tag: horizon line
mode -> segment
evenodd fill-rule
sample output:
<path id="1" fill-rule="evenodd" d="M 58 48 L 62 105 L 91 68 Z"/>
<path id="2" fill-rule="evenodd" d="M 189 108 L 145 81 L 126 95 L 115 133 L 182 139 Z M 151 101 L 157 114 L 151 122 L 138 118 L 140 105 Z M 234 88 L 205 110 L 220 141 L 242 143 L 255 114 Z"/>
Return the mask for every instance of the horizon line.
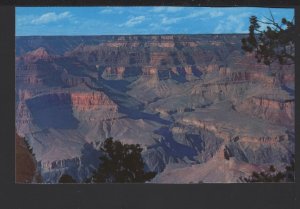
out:
<path id="1" fill-rule="evenodd" d="M 169 36 L 173 35 L 177 36 L 184 35 L 192 35 L 190 36 L 197 35 L 246 35 L 249 33 L 199 33 L 191 34 L 179 33 L 176 33 L 172 34 L 106 34 L 98 35 L 100 34 L 90 35 L 76 35 L 78 34 L 70 35 L 15 35 L 15 37 L 51 37 L 64 36 L 70 37 L 79 36 L 77 37 L 88 36 L 86 37 L 91 36 Z"/>

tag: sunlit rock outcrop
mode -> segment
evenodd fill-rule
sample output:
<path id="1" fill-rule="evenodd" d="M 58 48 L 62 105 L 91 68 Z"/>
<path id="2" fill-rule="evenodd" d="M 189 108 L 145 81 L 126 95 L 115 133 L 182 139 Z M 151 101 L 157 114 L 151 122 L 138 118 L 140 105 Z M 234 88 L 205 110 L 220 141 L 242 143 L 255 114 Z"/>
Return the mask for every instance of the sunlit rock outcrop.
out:
<path id="1" fill-rule="evenodd" d="M 142 153 L 147 169 L 158 172 L 153 183 L 239 182 L 241 177 L 249 175 L 254 171 L 261 171 L 273 165 L 280 169 L 287 165 L 295 152 L 295 100 L 294 96 L 295 72 L 294 65 L 284 66 L 274 63 L 269 67 L 257 62 L 253 54 L 247 54 L 242 51 L 240 41 L 243 35 L 151 35 L 145 36 L 45 37 L 16 37 L 16 132 L 26 139 L 31 146 L 44 182 L 56 183 L 62 174 L 67 173 L 78 181 L 83 181 L 90 176 L 99 164 L 99 146 L 108 136 L 129 144 L 140 144 L 143 149 Z"/>

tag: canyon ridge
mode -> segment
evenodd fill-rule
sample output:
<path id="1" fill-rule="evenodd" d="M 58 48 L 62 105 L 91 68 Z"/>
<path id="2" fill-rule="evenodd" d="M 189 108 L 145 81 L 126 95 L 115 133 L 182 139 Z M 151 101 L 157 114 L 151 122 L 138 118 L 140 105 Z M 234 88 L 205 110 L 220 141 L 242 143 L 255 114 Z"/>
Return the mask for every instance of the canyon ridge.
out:
<path id="1" fill-rule="evenodd" d="M 294 98 L 295 66 L 274 64 L 269 67 L 256 61 L 254 54 L 242 52 L 241 39 L 245 36 L 236 34 L 227 35 L 141 35 L 119 36 L 40 36 L 16 37 L 16 81 L 15 85 L 16 103 L 16 131 L 19 136 L 24 137 L 31 147 L 36 159 L 38 169 L 45 183 L 57 183 L 61 175 L 67 173 L 79 182 L 88 178 L 99 165 L 100 145 L 108 136 L 127 144 L 140 144 L 143 149 L 142 156 L 146 165 L 146 170 L 158 172 L 150 183 L 220 183 L 241 182 L 240 177 L 247 177 L 254 171 L 263 171 L 273 165 L 280 170 L 289 164 L 295 151 L 295 102 Z"/>

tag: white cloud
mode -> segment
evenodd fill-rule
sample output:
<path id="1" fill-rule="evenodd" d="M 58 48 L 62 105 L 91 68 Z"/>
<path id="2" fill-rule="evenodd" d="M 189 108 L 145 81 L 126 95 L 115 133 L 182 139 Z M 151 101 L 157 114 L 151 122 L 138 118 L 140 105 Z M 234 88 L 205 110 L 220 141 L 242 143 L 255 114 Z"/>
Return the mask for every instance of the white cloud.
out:
<path id="1" fill-rule="evenodd" d="M 180 21 L 185 20 L 196 18 L 200 18 L 198 19 L 201 20 L 207 19 L 208 14 L 211 18 L 214 18 L 219 17 L 224 15 L 224 13 L 219 11 L 215 11 L 211 12 L 208 10 L 198 10 L 200 11 L 195 11 L 190 13 L 185 16 L 177 17 L 168 17 L 164 16 L 162 20 L 162 24 L 167 25 L 174 24 Z"/>
<path id="2" fill-rule="evenodd" d="M 130 27 L 134 26 L 138 24 L 140 24 L 145 21 L 146 17 L 145 19 L 145 16 L 139 16 L 131 18 L 123 24 L 119 25 L 119 26 L 123 27 L 122 26 Z"/>
<path id="3" fill-rule="evenodd" d="M 113 10 L 111 9 L 104 9 L 100 11 L 100 13 L 105 14 L 109 14 L 113 13 Z"/>
<path id="4" fill-rule="evenodd" d="M 46 13 L 42 15 L 31 20 L 31 23 L 34 24 L 44 24 L 52 22 L 54 22 L 65 19 L 71 18 L 73 16 L 69 13 L 71 12 L 66 11 L 58 14 L 54 12 L 52 12 Z"/>
<path id="5" fill-rule="evenodd" d="M 219 17 L 224 15 L 224 13 L 220 11 L 211 11 L 207 9 L 204 10 L 196 11 L 195 11 L 191 13 L 185 17 L 183 18 L 186 19 L 195 18 L 199 17 L 203 17 L 207 18 L 209 16 L 210 18 L 214 18 Z"/>
<path id="6" fill-rule="evenodd" d="M 164 11 L 165 9 L 165 7 L 156 7 L 150 11 L 153 12 L 159 13 Z"/>
<path id="7" fill-rule="evenodd" d="M 97 13 L 102 14 L 123 14 L 124 10 L 123 8 L 119 7 L 108 7 L 104 9 L 102 9 Z"/>
<path id="8" fill-rule="evenodd" d="M 182 20 L 183 18 L 178 17 L 177 19 L 177 17 L 171 18 L 165 17 L 163 18 L 161 23 L 164 25 L 167 25 L 174 24 Z"/>
<path id="9" fill-rule="evenodd" d="M 167 12 L 172 13 L 177 12 L 183 9 L 182 7 L 176 7 L 172 6 L 174 7 L 170 6 L 168 7 L 158 6 L 151 10 L 151 12 L 159 13 L 163 12 Z"/>
<path id="10" fill-rule="evenodd" d="M 206 10 L 202 11 L 196 11 L 191 13 L 185 17 L 183 18 L 187 19 L 194 18 L 201 16 L 207 15 L 208 11 Z"/>
<path id="11" fill-rule="evenodd" d="M 219 21 L 219 22 L 215 29 L 214 28 L 214 33 L 220 34 L 223 33 L 247 33 L 248 31 L 248 29 L 245 23 L 246 21 L 247 23 L 249 16 L 250 18 L 250 13 L 241 13 L 243 14 L 235 15 L 230 15 L 224 20 Z"/>
<path id="12" fill-rule="evenodd" d="M 16 15 L 16 24 L 17 26 L 21 26 L 26 25 L 32 21 L 33 18 L 34 20 L 34 16 L 32 15 Z"/>
<path id="13" fill-rule="evenodd" d="M 169 33 L 171 31 L 171 27 L 169 26 L 163 26 L 160 24 L 155 23 L 151 23 L 150 25 L 149 23 L 149 29 L 150 27 L 152 32 L 153 31 L 155 33 L 161 33 L 159 32 Z M 146 30 L 149 31 L 149 30 L 150 29 Z"/>
<path id="14" fill-rule="evenodd" d="M 224 13 L 220 11 L 213 11 L 209 13 L 210 17 L 215 18 L 216 17 L 220 17 L 224 15 Z"/>

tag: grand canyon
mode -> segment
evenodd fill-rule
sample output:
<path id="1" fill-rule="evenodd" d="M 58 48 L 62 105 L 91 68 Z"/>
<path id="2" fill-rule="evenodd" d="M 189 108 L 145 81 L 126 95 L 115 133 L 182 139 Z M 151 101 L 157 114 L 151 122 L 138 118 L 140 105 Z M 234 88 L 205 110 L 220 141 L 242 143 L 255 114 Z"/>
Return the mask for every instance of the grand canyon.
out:
<path id="1" fill-rule="evenodd" d="M 99 164 L 99 146 L 108 136 L 127 144 L 140 144 L 143 149 L 142 156 L 148 170 L 158 173 L 149 183 L 224 183 L 241 182 L 241 177 L 247 177 L 254 171 L 265 171 L 271 164 L 280 170 L 289 164 L 295 151 L 294 87 L 295 83 L 295 65 L 286 65 L 272 64 L 270 67 L 258 62 L 253 54 L 243 52 L 241 48 L 241 40 L 244 35 L 230 34 L 226 35 L 159 35 L 81 36 L 30 36 L 16 37 L 16 78 L 15 82 L 16 106 L 16 131 L 19 136 L 24 137 L 31 147 L 36 159 L 36 166 L 45 183 L 57 183 L 61 175 L 67 173 L 79 182 L 89 177 Z"/>

